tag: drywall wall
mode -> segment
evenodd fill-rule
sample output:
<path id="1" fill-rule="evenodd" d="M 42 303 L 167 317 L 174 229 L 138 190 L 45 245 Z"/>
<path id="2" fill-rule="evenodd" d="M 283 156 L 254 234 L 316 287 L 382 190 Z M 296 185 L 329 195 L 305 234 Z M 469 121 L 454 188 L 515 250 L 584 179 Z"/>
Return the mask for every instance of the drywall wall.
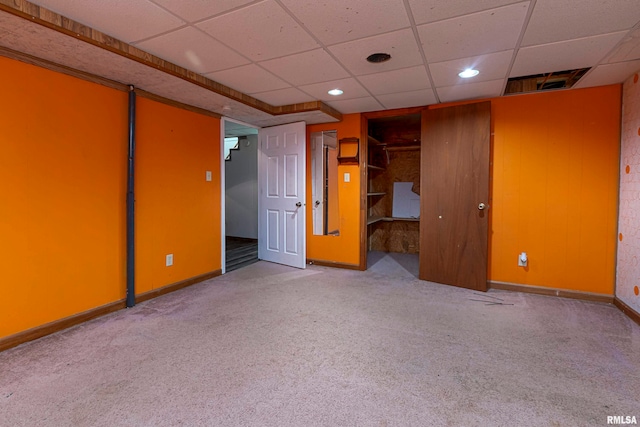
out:
<path id="1" fill-rule="evenodd" d="M 613 295 L 614 290 L 620 127 L 621 85 L 505 97 L 492 100 L 493 154 L 489 278 L 494 281 Z M 529 264 L 527 268 L 517 266 L 518 253 L 527 251 Z"/>
<path id="2" fill-rule="evenodd" d="M 617 267 L 616 296 L 637 312 L 640 312 L 640 79 L 637 72 L 625 82 L 623 88 L 623 109 L 622 122 L 620 174 L 620 195 Z"/>
<path id="3" fill-rule="evenodd" d="M 307 214 L 307 258 L 311 259 L 345 264 L 355 266 L 359 266 L 360 234 L 360 174 L 358 165 L 337 165 L 338 183 L 339 235 L 313 235 L 312 214 Z M 315 132 L 337 130 L 337 139 L 353 137 L 360 138 L 361 128 L 361 114 L 348 114 L 343 116 L 343 121 L 339 123 L 320 124 L 307 126 L 307 153 L 311 153 L 310 144 L 310 133 Z M 311 157 L 307 155 L 307 205 L 309 213 L 313 202 L 311 187 Z M 349 173 L 350 181 L 345 183 L 344 173 Z"/>
<path id="4" fill-rule="evenodd" d="M 225 162 L 225 184 L 226 192 L 225 201 L 226 205 L 225 228 L 227 236 L 258 239 L 258 214 L 257 157 L 258 135 L 249 135 L 245 138 L 241 137 L 239 141 L 239 148 L 231 151 L 231 159 Z"/>
<path id="5" fill-rule="evenodd" d="M 27 64 L 0 57 L 0 145 L 3 151 L 0 161 L 0 183 L 1 205 L 0 224 L 2 271 L 0 279 L 0 339 L 124 299 L 126 292 L 126 230 L 125 209 L 127 178 L 128 120 L 127 93 Z M 142 293 L 220 269 L 220 120 L 137 97 L 136 220 L 136 294 Z M 165 267 L 165 255 L 174 253 L 174 266 Z M 212 171 L 212 181 L 205 181 L 206 170 Z"/>
<path id="6" fill-rule="evenodd" d="M 220 212 L 220 120 L 146 99 L 138 97 L 136 139 L 136 294 L 142 293 L 221 269 Z M 173 255 L 173 266 L 166 266 L 166 257 L 169 253 Z M 212 181 L 206 181 L 206 171 L 211 171 Z"/>
<path id="7" fill-rule="evenodd" d="M 0 284 L 0 338 L 122 299 L 125 295 L 125 215 L 127 148 L 127 93 L 5 58 L 0 56 L 0 148 L 0 234 L 2 241 L 0 248 L 1 269 Z"/>

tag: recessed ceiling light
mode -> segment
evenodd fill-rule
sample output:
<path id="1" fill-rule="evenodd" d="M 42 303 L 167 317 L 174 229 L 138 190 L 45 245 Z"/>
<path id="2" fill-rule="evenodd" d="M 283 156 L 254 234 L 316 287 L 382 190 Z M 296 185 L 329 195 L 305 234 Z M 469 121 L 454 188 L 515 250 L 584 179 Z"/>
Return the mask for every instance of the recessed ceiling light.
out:
<path id="1" fill-rule="evenodd" d="M 477 76 L 479 73 L 479 71 L 474 69 L 473 69 L 470 68 L 463 71 L 458 74 L 461 78 L 469 78 Z"/>
<path id="2" fill-rule="evenodd" d="M 370 55 L 365 59 L 369 62 L 374 63 L 379 63 L 387 61 L 391 58 L 391 55 L 387 53 L 375 53 Z"/>
<path id="3" fill-rule="evenodd" d="M 328 94 L 329 94 L 333 96 L 337 96 L 343 94 L 343 91 L 340 89 L 336 89 L 338 88 L 330 90 L 329 89 Z"/>

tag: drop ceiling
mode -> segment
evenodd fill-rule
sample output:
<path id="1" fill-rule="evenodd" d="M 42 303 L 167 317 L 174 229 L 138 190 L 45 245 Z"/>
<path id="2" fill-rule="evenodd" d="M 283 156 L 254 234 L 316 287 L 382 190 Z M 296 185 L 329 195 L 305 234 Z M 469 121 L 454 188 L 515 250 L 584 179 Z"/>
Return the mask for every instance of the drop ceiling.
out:
<path id="1" fill-rule="evenodd" d="M 306 120 L 311 123 L 340 120 L 340 114 L 409 107 L 503 95 L 508 78 L 565 70 L 591 67 L 590 71 L 571 89 L 619 83 L 640 69 L 640 8 L 638 0 L 485 0 L 463 1 L 423 0 L 208 0 L 34 0 L 31 4 L 42 7 L 36 15 L 26 1 L 0 0 L 0 54 L 21 53 L 125 84 L 133 84 L 144 91 L 260 126 Z M 76 37 L 65 27 L 66 17 L 82 27 L 111 37 Z M 375 52 L 387 52 L 393 57 L 387 62 L 372 65 L 364 59 Z M 458 72 L 470 67 L 481 71 L 477 78 L 459 79 Z M 112 38 L 131 51 L 139 49 L 137 59 L 116 50 Z M 326 93 L 335 87 L 344 90 L 343 96 L 333 97 Z M 50 10 L 57 19 L 45 18 Z M 138 58 L 156 58 L 146 62 Z"/>

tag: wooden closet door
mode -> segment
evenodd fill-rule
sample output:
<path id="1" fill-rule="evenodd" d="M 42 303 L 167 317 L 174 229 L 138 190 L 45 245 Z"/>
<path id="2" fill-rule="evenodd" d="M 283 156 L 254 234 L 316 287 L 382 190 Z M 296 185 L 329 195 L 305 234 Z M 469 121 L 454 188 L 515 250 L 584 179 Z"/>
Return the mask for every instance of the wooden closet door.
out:
<path id="1" fill-rule="evenodd" d="M 483 291 L 487 290 L 487 264 L 489 216 L 490 126 L 490 101 L 466 105 L 428 110 L 422 112 L 420 259 L 420 279 Z"/>

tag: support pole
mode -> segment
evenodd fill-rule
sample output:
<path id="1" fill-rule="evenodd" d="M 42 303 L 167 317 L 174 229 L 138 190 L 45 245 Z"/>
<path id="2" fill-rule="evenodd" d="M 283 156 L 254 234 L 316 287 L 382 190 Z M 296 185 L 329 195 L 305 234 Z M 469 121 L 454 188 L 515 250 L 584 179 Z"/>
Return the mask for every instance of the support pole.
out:
<path id="1" fill-rule="evenodd" d="M 127 186 L 126 213 L 126 242 L 127 248 L 126 252 L 127 262 L 127 270 L 126 274 L 127 280 L 126 307 L 133 307 L 135 304 L 135 205 L 134 184 L 135 162 L 135 118 L 136 96 L 134 86 L 129 86 L 129 93 L 128 99 L 129 103 L 128 116 L 129 134 L 128 143 L 128 163 Z"/>

